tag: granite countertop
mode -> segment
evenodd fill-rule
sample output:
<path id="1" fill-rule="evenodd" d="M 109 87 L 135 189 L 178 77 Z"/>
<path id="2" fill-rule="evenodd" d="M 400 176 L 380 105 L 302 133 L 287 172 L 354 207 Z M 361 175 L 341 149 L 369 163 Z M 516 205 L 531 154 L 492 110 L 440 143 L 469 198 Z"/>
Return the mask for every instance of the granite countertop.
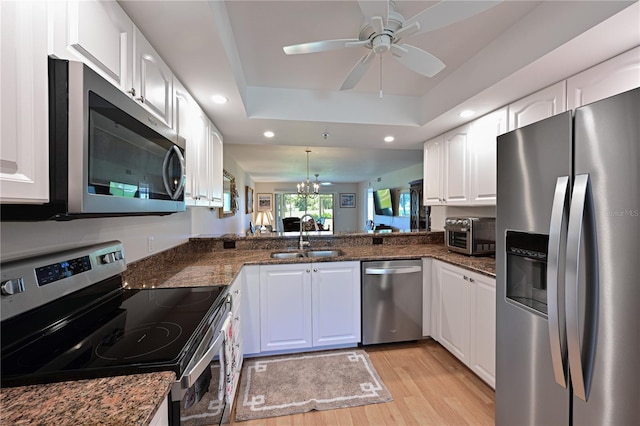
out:
<path id="1" fill-rule="evenodd" d="M 271 253 L 283 251 L 297 251 L 276 244 L 294 240 L 274 238 L 272 242 L 257 248 L 246 247 L 237 249 L 210 248 L 228 238 L 215 241 L 205 236 L 194 239 L 186 244 L 128 265 L 124 278 L 126 288 L 145 288 L 226 285 L 231 284 L 244 265 L 400 259 L 434 258 L 495 278 L 495 259 L 491 257 L 471 257 L 448 252 L 442 243 L 412 243 L 403 241 L 401 236 L 393 236 L 396 244 L 371 245 L 371 235 L 360 236 L 346 237 L 354 246 L 322 245 L 326 240 L 312 242 L 310 249 L 337 248 L 343 251 L 344 255 L 338 257 L 318 258 L 274 259 L 270 257 Z M 0 424 L 115 425 L 146 425 L 152 419 L 175 379 L 174 373 L 170 372 L 155 373 L 0 389 Z M 414 237 L 430 240 L 435 236 L 423 233 Z M 260 237 L 249 243 L 267 241 Z M 239 244 L 249 240 L 238 239 Z"/>
<path id="2" fill-rule="evenodd" d="M 410 245 L 378 245 L 343 247 L 333 247 L 343 251 L 344 255 L 336 257 L 312 258 L 274 259 L 270 257 L 271 253 L 283 251 L 297 251 L 293 249 L 274 249 L 242 250 L 232 249 L 195 253 L 187 251 L 175 254 L 169 259 L 158 257 L 151 257 L 129 268 L 125 275 L 125 287 L 130 288 L 147 288 L 224 285 L 231 284 L 243 266 L 248 265 L 349 261 L 363 261 L 389 259 L 412 259 L 429 257 L 453 264 L 495 278 L 495 257 L 471 257 L 450 252 L 441 244 L 412 244 Z M 311 246 L 311 250 L 323 248 Z"/>
<path id="3" fill-rule="evenodd" d="M 36 385 L 0 389 L 0 425 L 54 425 L 58 426 L 105 425 L 148 425 L 176 378 L 174 372 L 153 373 Z"/>

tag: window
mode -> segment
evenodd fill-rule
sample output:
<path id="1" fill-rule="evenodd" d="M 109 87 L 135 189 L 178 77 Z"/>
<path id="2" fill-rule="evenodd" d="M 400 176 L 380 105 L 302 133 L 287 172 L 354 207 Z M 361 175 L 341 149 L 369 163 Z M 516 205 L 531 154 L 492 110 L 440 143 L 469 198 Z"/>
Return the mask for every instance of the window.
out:
<path id="1" fill-rule="evenodd" d="M 334 226 L 333 219 L 334 194 L 318 194 L 317 196 L 307 197 L 294 193 L 282 193 L 276 195 L 276 212 L 279 232 L 285 230 L 281 228 L 283 223 L 283 219 L 293 217 L 300 218 L 306 213 L 312 215 L 318 224 L 320 230 L 329 233 L 333 233 Z"/>

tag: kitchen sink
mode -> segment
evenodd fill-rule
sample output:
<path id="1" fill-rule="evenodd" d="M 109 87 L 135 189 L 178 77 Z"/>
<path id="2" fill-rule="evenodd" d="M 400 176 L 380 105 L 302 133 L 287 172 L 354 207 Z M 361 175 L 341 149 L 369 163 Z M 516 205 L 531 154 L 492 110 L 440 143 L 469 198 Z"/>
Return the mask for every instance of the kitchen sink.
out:
<path id="1" fill-rule="evenodd" d="M 276 259 L 291 259 L 307 257 L 308 258 L 314 258 L 335 257 L 344 255 L 344 251 L 337 249 L 320 249 L 316 250 L 306 250 L 303 252 L 295 251 L 277 252 L 271 253 L 270 257 Z"/>
<path id="2" fill-rule="evenodd" d="M 271 253 L 270 257 L 276 259 L 287 259 L 300 258 L 304 257 L 304 254 L 300 252 L 273 252 L 275 253 Z"/>
<path id="3" fill-rule="evenodd" d="M 324 250 L 307 250 L 305 253 L 306 257 L 312 258 L 325 257 L 335 257 L 343 255 L 344 253 L 343 251 L 336 249 L 326 249 Z"/>

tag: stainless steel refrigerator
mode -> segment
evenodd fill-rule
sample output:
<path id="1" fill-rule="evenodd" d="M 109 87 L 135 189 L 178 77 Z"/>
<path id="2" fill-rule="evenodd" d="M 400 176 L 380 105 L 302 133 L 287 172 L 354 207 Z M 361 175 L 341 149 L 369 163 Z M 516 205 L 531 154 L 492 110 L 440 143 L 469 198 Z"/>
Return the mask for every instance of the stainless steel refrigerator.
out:
<path id="1" fill-rule="evenodd" d="M 516 130 L 498 137 L 498 194 L 496 227 L 497 307 L 496 425 L 640 425 L 640 92 L 638 88 Z"/>

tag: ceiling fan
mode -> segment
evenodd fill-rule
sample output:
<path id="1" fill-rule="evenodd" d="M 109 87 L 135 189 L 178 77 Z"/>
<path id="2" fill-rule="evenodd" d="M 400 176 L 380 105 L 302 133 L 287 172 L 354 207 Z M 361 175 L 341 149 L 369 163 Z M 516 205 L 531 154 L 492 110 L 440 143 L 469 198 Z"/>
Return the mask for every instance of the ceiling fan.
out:
<path id="1" fill-rule="evenodd" d="M 445 64 L 433 55 L 417 47 L 400 42 L 403 38 L 422 33 L 435 30 L 473 16 L 502 2 L 502 0 L 470 1 L 444 0 L 420 12 L 407 20 L 397 11 L 393 0 L 359 0 L 358 3 L 366 21 L 357 39 L 336 39 L 298 44 L 282 47 L 286 55 L 322 52 L 344 48 L 363 47 L 372 50 L 356 63 L 343 82 L 339 90 L 349 90 L 356 86 L 372 64 L 376 54 L 381 56 L 390 50 L 393 57 L 409 69 L 427 77 L 432 77 L 445 68 Z"/>

